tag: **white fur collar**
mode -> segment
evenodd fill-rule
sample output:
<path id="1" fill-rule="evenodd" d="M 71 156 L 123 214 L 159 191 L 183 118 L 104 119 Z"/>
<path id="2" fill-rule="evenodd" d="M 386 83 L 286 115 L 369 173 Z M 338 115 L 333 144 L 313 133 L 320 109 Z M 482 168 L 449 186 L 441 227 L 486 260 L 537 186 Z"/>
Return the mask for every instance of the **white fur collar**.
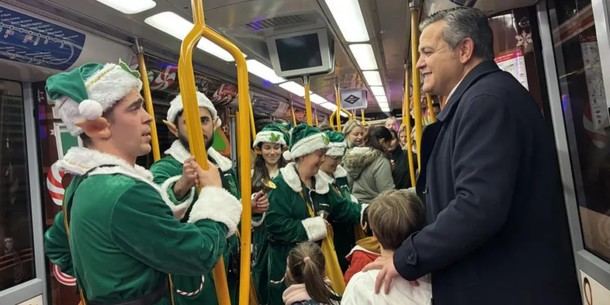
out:
<path id="1" fill-rule="evenodd" d="M 170 155 L 178 161 L 178 162 L 183 163 L 187 159 L 191 157 L 190 152 L 181 144 L 179 140 L 175 140 L 169 148 L 163 153 Z M 209 156 L 218 166 L 223 172 L 232 169 L 232 161 L 229 159 L 223 156 L 212 147 L 207 150 Z"/>
<path id="2" fill-rule="evenodd" d="M 290 187 L 293 191 L 298 192 L 302 192 L 302 183 L 298 175 L 296 168 L 296 163 L 290 162 L 284 167 L 279 170 L 284 180 Z M 315 187 L 314 191 L 319 194 L 324 194 L 328 193 L 329 189 L 329 184 L 327 180 L 321 176 L 320 171 L 314 176 L 315 182 Z"/>
<path id="3" fill-rule="evenodd" d="M 77 175 L 82 175 L 94 168 L 103 165 L 116 165 L 109 168 L 115 168 L 114 172 L 124 173 L 134 178 L 146 181 L 152 181 L 152 174 L 144 168 L 136 164 L 132 166 L 124 160 L 112 155 L 95 150 L 81 147 L 72 147 L 62 159 L 58 161 L 58 167 L 69 173 Z M 108 167 L 102 172 L 109 172 Z M 101 169 L 99 167 L 96 172 Z"/>

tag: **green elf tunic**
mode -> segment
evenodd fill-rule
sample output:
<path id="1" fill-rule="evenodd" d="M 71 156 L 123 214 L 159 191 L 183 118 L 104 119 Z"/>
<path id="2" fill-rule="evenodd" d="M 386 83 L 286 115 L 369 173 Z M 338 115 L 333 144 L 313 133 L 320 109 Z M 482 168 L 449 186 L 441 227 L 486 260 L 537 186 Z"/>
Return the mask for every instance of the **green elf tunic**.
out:
<path id="1" fill-rule="evenodd" d="M 252 219 L 252 272 L 255 288 L 258 294 L 258 298 L 259 304 L 267 304 L 267 296 L 266 291 L 269 284 L 267 277 L 267 267 L 268 244 L 264 222 L 266 217 L 267 212 L 260 214 L 253 214 Z M 273 173 L 270 173 L 271 179 L 276 178 L 279 174 L 279 170 Z M 257 184 L 253 180 L 253 185 Z"/>
<path id="2" fill-rule="evenodd" d="M 114 156 L 89 149 L 77 147 L 71 149 L 59 163 L 60 168 L 75 176 L 65 193 L 65 203 L 70 209 L 70 235 L 66 235 L 63 212 L 58 213 L 52 226 L 45 234 L 45 251 L 51 262 L 58 265 L 62 271 L 75 276 L 90 303 L 112 304 L 139 298 L 165 286 L 168 273 L 195 276 L 209 272 L 226 246 L 226 238 L 229 230 L 235 230 L 240 207 L 236 198 L 220 188 L 214 187 L 204 187 L 194 205 L 193 215 L 187 224 L 176 219 L 172 208 L 162 198 L 159 187 L 153 182 L 151 173 L 142 167 L 133 166 Z M 215 210 L 222 206 L 234 211 L 223 217 L 216 215 Z M 169 304 L 168 293 L 154 304 Z M 234 215 L 231 221 L 226 221 L 229 214 Z"/>
<path id="3" fill-rule="evenodd" d="M 307 241 L 320 241 L 327 235 L 325 222 L 320 216 L 310 217 L 308 210 L 308 204 L 317 213 L 324 204 L 328 206 L 324 209 L 329 212 L 329 220 L 353 224 L 358 223 L 361 216 L 361 207 L 343 198 L 341 194 L 331 189 L 327 181 L 318 174 L 314 176 L 315 182 L 315 189 L 307 189 L 302 183 L 296 170 L 296 164 L 293 161 L 280 170 L 280 176 L 274 179 L 277 188 L 271 191 L 269 195 L 270 206 L 265 221 L 269 246 L 269 251 L 267 256 L 269 285 L 267 291 L 269 305 L 283 305 L 282 294 L 286 287 L 282 280 L 286 270 L 286 260 L 289 252 L 297 243 Z"/>
<path id="4" fill-rule="evenodd" d="M 353 227 L 351 224 L 347 224 L 343 222 L 336 222 L 331 222 L 334 233 L 334 244 L 341 269 L 345 272 L 349 265 L 346 256 L 354 246 L 356 241 Z M 343 198 L 357 204 L 358 201 L 351 193 L 347 178 L 347 171 L 339 164 L 332 177 L 320 169 L 319 173 L 331 186 L 337 193 L 340 193 Z"/>
<path id="5" fill-rule="evenodd" d="M 187 211 L 193 194 L 193 190 L 184 199 L 176 197 L 173 191 L 173 187 L 182 174 L 183 164 L 185 160 L 191 157 L 190 153 L 177 139 L 165 152 L 166 156 L 153 164 L 151 168 L 154 178 L 154 182 L 160 185 L 163 195 L 177 207 L 180 212 L 179 217 L 188 217 Z M 210 272 L 201 277 L 174 276 L 173 280 L 177 293 L 176 305 L 214 305 L 218 304 L 214 283 Z M 234 235 L 227 239 L 227 246 L 223 253 L 225 265 L 227 269 L 227 278 L 231 303 L 236 305 L 238 292 L 239 248 L 239 239 Z M 220 169 L 223 188 L 239 199 L 236 176 L 232 166 L 232 161 L 218 153 L 213 147 L 207 150 L 209 160 Z"/>

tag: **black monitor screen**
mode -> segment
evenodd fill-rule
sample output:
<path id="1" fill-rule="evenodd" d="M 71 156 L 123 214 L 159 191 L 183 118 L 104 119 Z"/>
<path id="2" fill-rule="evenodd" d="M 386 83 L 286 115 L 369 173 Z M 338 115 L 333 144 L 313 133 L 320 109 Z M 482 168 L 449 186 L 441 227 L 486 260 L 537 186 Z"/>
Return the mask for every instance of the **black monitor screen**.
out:
<path id="1" fill-rule="evenodd" d="M 322 66 L 322 60 L 318 35 L 314 33 L 300 36 L 275 39 L 281 70 L 284 71 L 295 70 L 320 66 Z"/>

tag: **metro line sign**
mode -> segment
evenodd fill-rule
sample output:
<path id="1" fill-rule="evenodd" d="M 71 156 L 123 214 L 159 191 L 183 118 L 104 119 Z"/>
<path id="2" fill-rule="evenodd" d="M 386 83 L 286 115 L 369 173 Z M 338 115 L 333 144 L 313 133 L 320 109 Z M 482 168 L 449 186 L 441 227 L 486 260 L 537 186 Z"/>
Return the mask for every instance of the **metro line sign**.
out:
<path id="1" fill-rule="evenodd" d="M 362 109 L 366 108 L 368 104 L 367 99 L 366 91 L 361 89 L 347 89 L 341 91 L 341 106 L 343 109 L 350 110 Z"/>

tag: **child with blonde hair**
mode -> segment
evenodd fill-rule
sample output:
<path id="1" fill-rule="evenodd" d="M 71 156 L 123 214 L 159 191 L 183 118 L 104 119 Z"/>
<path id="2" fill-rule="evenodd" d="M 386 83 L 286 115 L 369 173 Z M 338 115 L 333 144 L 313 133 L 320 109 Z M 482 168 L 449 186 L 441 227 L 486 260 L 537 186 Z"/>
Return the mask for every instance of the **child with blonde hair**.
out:
<path id="1" fill-rule="evenodd" d="M 415 193 L 410 190 L 391 190 L 382 193 L 372 201 L 367 211 L 369 224 L 373 234 L 378 240 L 381 245 L 381 257 L 391 257 L 393 253 L 409 235 L 423 228 L 425 218 L 424 207 Z M 388 294 L 383 293 L 375 294 L 375 281 L 379 270 L 375 269 L 356 273 L 351 279 L 347 286 L 342 299 L 341 305 L 372 304 L 378 305 L 387 304 L 416 305 L 431 305 L 432 293 L 430 281 L 427 276 L 420 278 L 415 285 L 400 277 L 396 278 L 392 283 L 392 288 Z"/>
<path id="2" fill-rule="evenodd" d="M 282 297 L 285 305 L 332 305 L 339 304 L 340 297 L 333 291 L 325 275 L 325 260 L 320 246 L 313 242 L 303 242 L 294 247 L 289 253 L 287 260 L 287 268 L 284 280 L 288 287 L 283 293 Z"/>

